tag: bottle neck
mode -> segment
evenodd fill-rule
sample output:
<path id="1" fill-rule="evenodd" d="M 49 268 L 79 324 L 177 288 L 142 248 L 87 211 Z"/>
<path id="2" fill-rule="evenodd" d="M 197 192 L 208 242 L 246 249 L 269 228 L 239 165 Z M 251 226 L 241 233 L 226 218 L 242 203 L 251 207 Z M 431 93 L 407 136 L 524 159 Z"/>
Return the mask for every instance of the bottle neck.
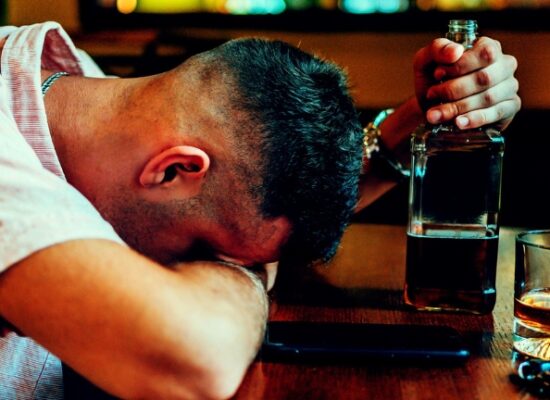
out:
<path id="1" fill-rule="evenodd" d="M 466 50 L 472 48 L 477 38 L 477 22 L 474 20 L 450 20 L 448 26 L 449 28 L 446 34 L 446 38 L 454 42 L 462 45 Z M 461 130 L 451 121 L 445 122 L 434 125 L 427 123 L 419 127 L 419 130 L 416 135 L 413 132 L 413 136 L 420 137 L 424 136 L 428 132 L 433 136 L 460 135 L 465 138 L 471 136 L 484 135 L 484 131 L 486 127 L 466 130 Z M 423 132 L 425 133 L 418 134 L 418 132 Z"/>
<path id="2" fill-rule="evenodd" d="M 449 23 L 449 29 L 446 35 L 446 38 L 454 42 L 458 43 L 462 45 L 467 49 L 472 48 L 477 38 L 477 22 L 474 20 L 451 20 Z"/>

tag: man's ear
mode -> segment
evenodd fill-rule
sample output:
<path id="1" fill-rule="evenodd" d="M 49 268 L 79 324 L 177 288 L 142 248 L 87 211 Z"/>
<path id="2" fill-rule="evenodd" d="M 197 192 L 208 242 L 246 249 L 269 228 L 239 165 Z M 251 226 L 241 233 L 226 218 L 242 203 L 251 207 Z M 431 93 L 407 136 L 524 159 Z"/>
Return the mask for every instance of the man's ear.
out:
<path id="1" fill-rule="evenodd" d="M 151 188 L 170 188 L 179 187 L 188 189 L 190 196 L 196 194 L 210 165 L 210 160 L 208 155 L 202 150 L 193 146 L 186 146 L 182 145 L 169 148 L 156 155 L 147 162 L 140 174 L 139 178 L 139 182 L 142 187 Z"/>

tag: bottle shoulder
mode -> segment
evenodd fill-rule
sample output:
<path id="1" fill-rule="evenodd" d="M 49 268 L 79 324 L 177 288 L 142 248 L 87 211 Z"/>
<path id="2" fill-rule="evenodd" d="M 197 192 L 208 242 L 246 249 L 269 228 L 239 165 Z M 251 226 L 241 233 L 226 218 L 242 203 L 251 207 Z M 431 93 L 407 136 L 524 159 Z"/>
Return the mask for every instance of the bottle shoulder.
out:
<path id="1" fill-rule="evenodd" d="M 436 125 L 426 124 L 422 124 L 411 134 L 414 141 L 433 142 L 466 143 L 504 143 L 504 138 L 499 130 L 491 125 L 478 128 L 461 130 L 453 124 L 446 125 L 444 124 Z"/>

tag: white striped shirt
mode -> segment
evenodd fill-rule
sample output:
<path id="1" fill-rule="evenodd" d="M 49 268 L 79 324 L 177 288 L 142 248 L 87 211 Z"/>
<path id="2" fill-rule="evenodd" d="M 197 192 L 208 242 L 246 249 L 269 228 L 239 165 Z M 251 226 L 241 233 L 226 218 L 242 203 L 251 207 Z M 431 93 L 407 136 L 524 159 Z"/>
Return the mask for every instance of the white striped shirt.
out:
<path id="1" fill-rule="evenodd" d="M 40 249 L 74 239 L 99 238 L 122 242 L 110 225 L 102 218 L 90 202 L 66 181 L 51 138 L 41 91 L 41 69 L 67 72 L 73 75 L 100 77 L 105 76 L 94 62 L 84 53 L 76 49 L 66 32 L 55 22 L 18 27 L 0 27 L 0 38 L 3 44 L 0 67 L 0 272 Z M 63 399 L 60 361 L 30 339 L 21 337 L 12 332 L 0 338 L 0 399 Z"/>

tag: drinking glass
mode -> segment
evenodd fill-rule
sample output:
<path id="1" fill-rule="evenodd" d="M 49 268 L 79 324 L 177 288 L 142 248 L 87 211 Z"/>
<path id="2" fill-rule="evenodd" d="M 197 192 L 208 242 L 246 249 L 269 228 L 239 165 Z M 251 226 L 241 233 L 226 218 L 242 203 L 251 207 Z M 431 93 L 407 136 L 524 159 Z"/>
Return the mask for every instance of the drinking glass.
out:
<path id="1" fill-rule="evenodd" d="M 548 394 L 550 389 L 550 230 L 520 232 L 516 238 L 516 259 L 514 305 L 513 352 L 512 359 L 513 365 L 519 377 L 525 381 L 537 387 L 539 391 Z"/>

